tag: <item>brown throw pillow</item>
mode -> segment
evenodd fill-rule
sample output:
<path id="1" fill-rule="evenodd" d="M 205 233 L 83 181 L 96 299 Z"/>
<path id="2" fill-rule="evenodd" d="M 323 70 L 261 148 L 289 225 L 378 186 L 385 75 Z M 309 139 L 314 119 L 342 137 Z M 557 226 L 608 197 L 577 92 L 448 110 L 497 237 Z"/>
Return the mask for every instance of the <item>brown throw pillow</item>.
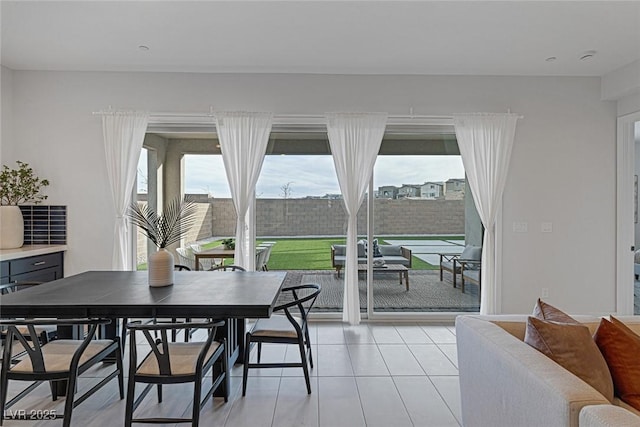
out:
<path id="1" fill-rule="evenodd" d="M 640 411 L 640 337 L 620 321 L 612 316 L 610 321 L 602 319 L 594 336 L 595 341 L 606 361 L 612 376 L 616 394 L 622 400 Z"/>
<path id="2" fill-rule="evenodd" d="M 587 326 L 579 324 L 559 323 L 541 320 L 533 317 L 528 317 L 524 341 L 541 352 L 572 373 L 580 378 L 599 392 L 609 401 L 613 401 L 613 382 L 606 362 L 595 343 Z"/>
<path id="3" fill-rule="evenodd" d="M 538 319 L 562 323 L 581 324 L 570 316 L 562 311 L 538 299 L 536 304 L 534 307 L 533 316 Z"/>

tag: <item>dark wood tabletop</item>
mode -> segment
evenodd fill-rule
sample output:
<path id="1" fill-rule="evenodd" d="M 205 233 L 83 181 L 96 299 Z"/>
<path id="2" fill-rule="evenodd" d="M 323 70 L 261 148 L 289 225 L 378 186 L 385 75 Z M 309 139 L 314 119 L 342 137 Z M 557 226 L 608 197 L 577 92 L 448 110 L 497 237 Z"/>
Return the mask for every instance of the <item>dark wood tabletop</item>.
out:
<path id="1" fill-rule="evenodd" d="M 157 288 L 148 287 L 146 271 L 88 271 L 0 297 L 0 317 L 91 317 L 98 316 L 128 318 L 137 317 L 199 317 L 260 318 L 269 317 L 275 304 L 285 277 L 286 272 L 232 272 L 176 271 L 174 285 Z"/>

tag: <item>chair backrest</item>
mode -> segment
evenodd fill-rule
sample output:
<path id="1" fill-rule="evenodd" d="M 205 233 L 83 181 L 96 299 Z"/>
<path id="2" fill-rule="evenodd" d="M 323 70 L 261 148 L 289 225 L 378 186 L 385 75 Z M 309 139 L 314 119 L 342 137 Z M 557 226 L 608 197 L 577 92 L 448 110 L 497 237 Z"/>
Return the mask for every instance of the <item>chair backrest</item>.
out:
<path id="1" fill-rule="evenodd" d="M 264 264 L 267 265 L 269 261 L 273 245 L 269 244 L 267 244 L 265 245 L 261 244 L 257 246 L 257 248 L 261 248 L 265 253 L 264 258 Z"/>
<path id="2" fill-rule="evenodd" d="M 265 269 L 265 261 L 267 253 L 267 252 L 266 248 L 257 248 L 255 270 L 257 271 L 261 271 Z"/>
<path id="3" fill-rule="evenodd" d="M 187 266 L 179 264 L 175 264 L 174 266 L 174 270 L 177 271 L 192 271 L 190 270 L 192 269 Z"/>
<path id="4" fill-rule="evenodd" d="M 246 271 L 243 267 L 235 265 L 220 265 L 211 268 L 207 271 Z"/>
<path id="5" fill-rule="evenodd" d="M 293 299 L 292 301 L 276 306 L 273 311 L 275 313 L 279 311 L 282 311 L 292 324 L 298 333 L 299 335 L 302 329 L 306 327 L 308 314 L 311 310 L 321 290 L 320 284 L 310 283 L 284 288 L 283 287 L 282 292 L 291 292 Z M 300 325 L 294 318 L 290 310 L 295 307 L 299 310 L 301 321 Z"/>
<path id="6" fill-rule="evenodd" d="M 480 261 L 482 253 L 482 247 L 478 246 L 471 245 L 467 245 L 464 249 L 460 256 L 460 260 Z"/>
<path id="7" fill-rule="evenodd" d="M 158 368 L 160 376 L 168 376 L 172 375 L 172 371 L 169 348 L 171 341 L 168 332 L 179 329 L 185 329 L 188 331 L 192 329 L 209 329 L 208 336 L 202 348 L 199 353 L 198 360 L 204 360 L 205 356 L 208 352 L 211 345 L 216 334 L 217 328 L 224 326 L 225 321 L 197 322 L 178 322 L 146 324 L 137 321 L 126 324 L 126 328 L 130 330 L 131 341 L 130 344 L 130 360 L 137 361 L 136 331 L 140 331 L 146 339 L 147 343 L 151 348 L 151 352 L 155 357 L 158 364 Z M 130 375 L 135 371 L 135 361 L 130 367 Z M 152 336 L 150 332 L 156 332 L 153 334 L 161 337 Z"/>
<path id="8" fill-rule="evenodd" d="M 179 264 L 186 266 L 193 270 L 195 267 L 195 257 L 192 250 L 189 248 L 181 247 L 176 249 L 178 256 L 179 260 Z"/>

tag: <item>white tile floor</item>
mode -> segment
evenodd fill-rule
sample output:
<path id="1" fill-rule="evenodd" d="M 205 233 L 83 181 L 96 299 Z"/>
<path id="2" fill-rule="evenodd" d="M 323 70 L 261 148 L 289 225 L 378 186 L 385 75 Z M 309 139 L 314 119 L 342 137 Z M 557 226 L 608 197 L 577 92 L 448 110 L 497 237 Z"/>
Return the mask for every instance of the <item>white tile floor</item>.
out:
<path id="1" fill-rule="evenodd" d="M 460 399 L 454 326 L 411 323 L 365 323 L 355 327 L 336 323 L 315 322 L 311 328 L 315 365 L 312 371 L 312 394 L 307 396 L 301 368 L 251 370 L 246 397 L 241 397 L 241 365 L 232 370 L 232 396 L 227 404 L 218 398 L 206 405 L 201 414 L 201 426 L 250 427 L 322 426 L 333 427 L 374 426 L 388 427 L 411 426 L 460 426 Z M 113 382 L 74 410 L 73 426 L 121 426 L 124 415 L 124 402 L 117 399 L 117 385 Z M 192 385 L 175 385 L 165 388 L 165 401 L 158 405 L 153 392 L 148 396 L 137 415 L 190 416 Z M 13 409 L 61 409 L 60 403 L 51 402 L 47 395 L 48 387 L 43 385 Z M 262 361 L 300 360 L 297 348 L 282 345 L 264 345 Z M 57 426 L 60 420 L 35 423 L 7 421 L 4 426 Z M 103 372 L 96 370 L 82 380 L 79 388 L 84 389 L 95 383 Z M 10 387 L 10 394 L 15 393 L 16 387 Z"/>

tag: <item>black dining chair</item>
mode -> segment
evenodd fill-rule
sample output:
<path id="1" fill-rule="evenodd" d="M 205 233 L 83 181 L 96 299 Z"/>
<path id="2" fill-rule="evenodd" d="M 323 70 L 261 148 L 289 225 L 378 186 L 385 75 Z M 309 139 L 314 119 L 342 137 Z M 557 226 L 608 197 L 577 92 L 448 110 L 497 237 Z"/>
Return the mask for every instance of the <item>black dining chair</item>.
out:
<path id="1" fill-rule="evenodd" d="M 223 320 L 216 322 L 203 322 L 142 324 L 137 322 L 127 324 L 131 336 L 130 349 L 130 362 L 125 419 L 125 426 L 129 427 L 133 423 L 191 423 L 193 427 L 199 425 L 200 410 L 217 388 L 222 387 L 225 403 L 229 399 L 229 379 L 227 363 L 227 355 L 225 341 L 215 341 L 216 329 L 225 325 Z M 194 391 L 191 418 L 133 418 L 134 412 L 155 384 L 159 403 L 163 401 L 162 384 L 187 383 L 194 382 Z M 185 329 L 208 329 L 207 339 L 199 342 L 169 342 L 167 331 Z M 152 348 L 138 365 L 136 332 L 141 332 L 146 339 L 146 343 Z M 208 370 L 212 370 L 212 384 L 202 399 L 202 381 Z M 136 383 L 145 383 L 145 388 L 134 401 Z M 160 338 L 153 337 L 150 332 L 159 332 Z"/>
<path id="2" fill-rule="evenodd" d="M 44 282 L 36 281 L 18 281 L 11 283 L 0 285 L 0 295 L 4 295 L 25 289 L 31 288 L 42 284 Z M 47 324 L 43 324 L 35 327 L 36 336 L 42 344 L 49 342 L 57 337 L 57 328 L 55 325 Z M 27 328 L 24 326 L 19 328 L 25 337 L 30 338 Z M 0 340 L 4 340 L 6 336 L 6 330 L 0 330 Z"/>
<path id="3" fill-rule="evenodd" d="M 110 319 L 45 319 L 41 320 L 0 320 L 0 325 L 8 326 L 4 349 L 4 353 L 0 375 L 0 425 L 2 425 L 8 409 L 45 381 L 50 381 L 53 400 L 57 400 L 57 394 L 53 382 L 67 380 L 64 414 L 56 414 L 56 418 L 63 418 L 63 427 L 70 427 L 73 409 L 114 378 L 118 378 L 120 398 L 124 399 L 124 379 L 122 353 L 119 336 L 113 339 L 95 339 L 98 326 L 110 323 Z M 89 327 L 84 339 L 73 340 L 61 339 L 42 344 L 37 340 L 30 340 L 28 336 L 21 332 L 21 328 L 26 327 L 31 337 L 36 335 L 36 328 L 45 324 L 52 324 L 58 326 Z M 77 399 L 75 395 L 79 376 L 93 366 L 114 353 L 116 357 L 115 370 Z M 9 380 L 22 381 L 34 382 L 7 402 Z M 26 356 L 16 364 L 12 364 L 11 356 L 16 342 L 25 350 Z"/>
<path id="4" fill-rule="evenodd" d="M 311 391 L 309 372 L 309 368 L 313 368 L 313 362 L 311 346 L 308 329 L 308 315 L 322 287 L 318 284 L 303 284 L 282 289 L 281 297 L 293 299 L 275 307 L 271 318 L 257 319 L 250 331 L 246 333 L 246 341 L 245 346 L 242 395 L 245 397 L 249 368 L 257 368 L 303 367 L 308 395 Z M 292 362 L 272 363 L 260 363 L 262 343 L 277 343 L 298 345 L 301 358 L 299 363 Z M 249 360 L 252 343 L 257 343 L 258 347 L 257 358 L 257 363 L 250 363 Z"/>
<path id="5" fill-rule="evenodd" d="M 243 267 L 235 265 L 220 265 L 213 267 L 206 271 L 242 271 L 242 272 L 246 271 Z"/>

